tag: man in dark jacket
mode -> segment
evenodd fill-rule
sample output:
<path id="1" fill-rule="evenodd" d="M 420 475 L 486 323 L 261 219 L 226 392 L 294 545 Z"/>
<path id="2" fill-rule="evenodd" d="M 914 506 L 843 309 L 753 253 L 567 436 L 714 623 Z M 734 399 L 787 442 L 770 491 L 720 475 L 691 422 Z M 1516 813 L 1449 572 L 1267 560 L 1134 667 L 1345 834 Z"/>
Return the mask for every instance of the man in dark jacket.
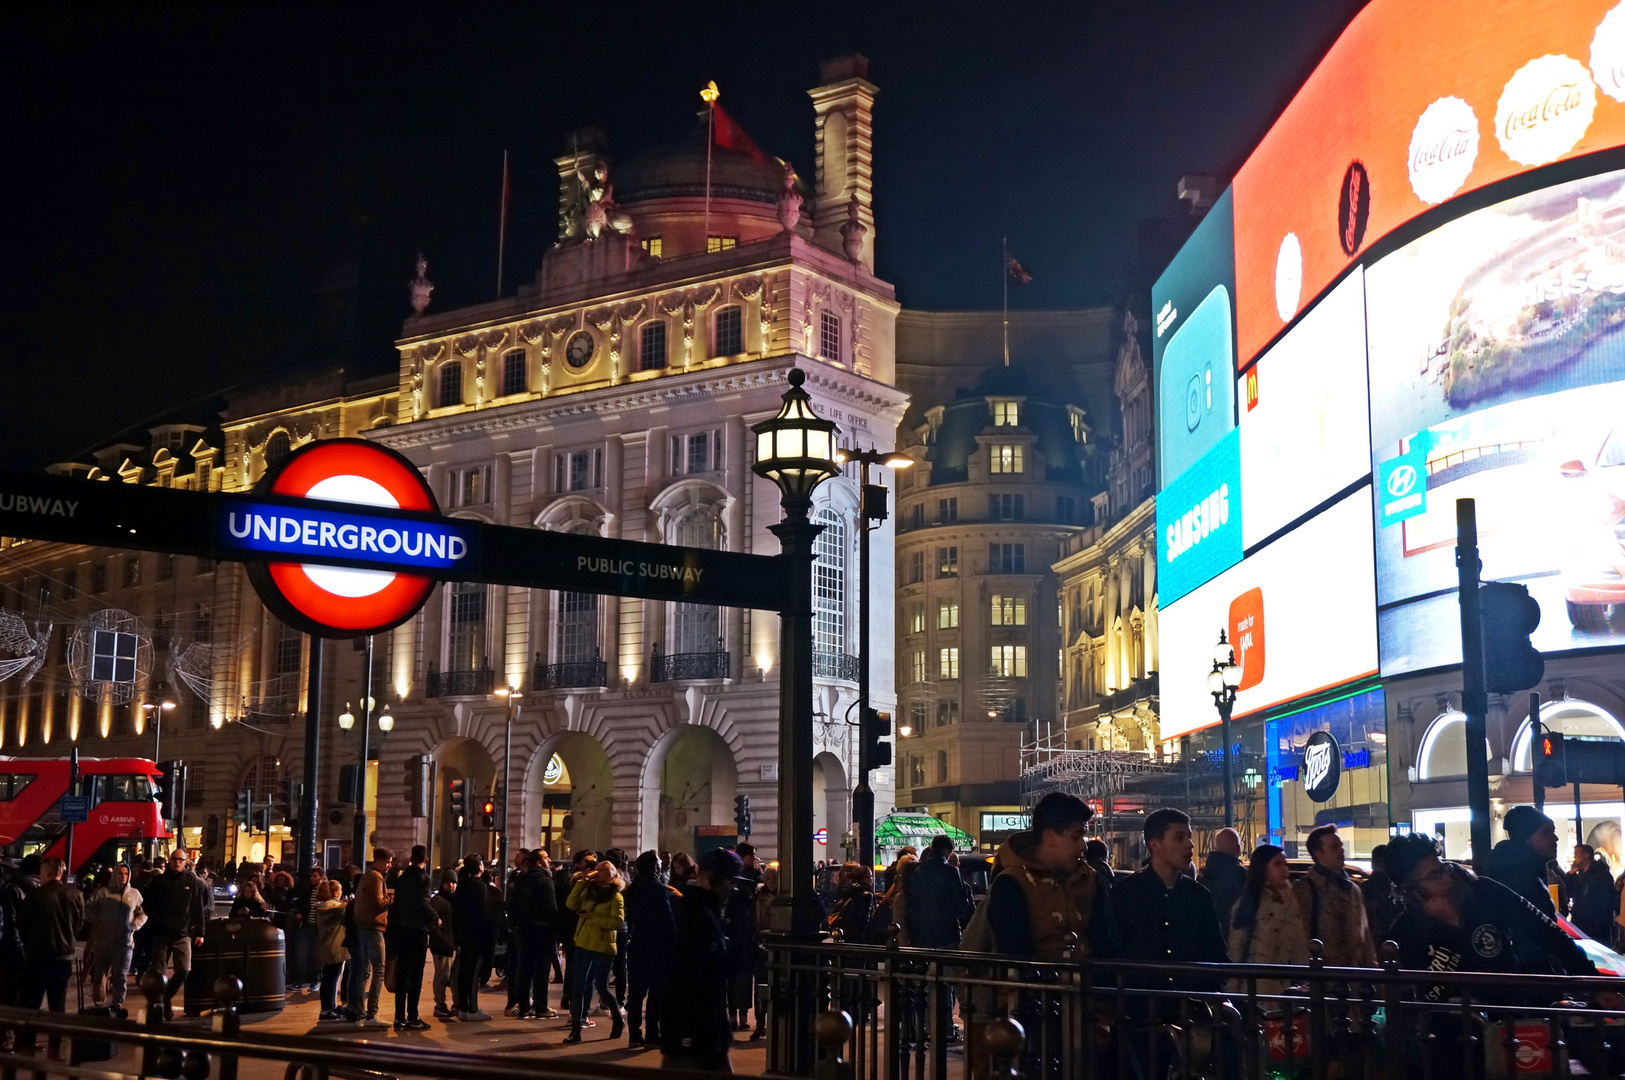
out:
<path id="1" fill-rule="evenodd" d="M 456 996 L 464 1008 L 457 1018 L 464 1021 L 488 1021 L 492 1017 L 479 1008 L 478 995 L 479 975 L 483 958 L 494 948 L 496 928 L 488 903 L 486 885 L 483 880 L 484 862 L 478 854 L 468 854 L 464 859 L 452 901 L 454 921 L 454 938 L 457 948 L 453 976 L 457 983 Z"/>
<path id="2" fill-rule="evenodd" d="M 677 928 L 672 969 L 681 975 L 682 992 L 670 994 L 662 1009 L 661 1026 L 662 1064 L 664 1068 L 732 1072 L 729 1056 L 733 1038 L 728 1015 L 729 945 L 723 922 L 723 900 L 734 891 L 736 879 L 744 867 L 741 859 L 730 849 L 715 849 L 700 856 L 695 878 L 683 886 L 675 913 Z"/>
<path id="3" fill-rule="evenodd" d="M 1558 840 L 1555 823 L 1551 818 L 1532 806 L 1520 805 L 1508 810 L 1502 822 L 1509 837 L 1497 844 L 1482 867 L 1481 875 L 1499 882 L 1523 898 L 1549 919 L 1555 920 L 1558 914 L 1547 884 L 1547 865 L 1557 856 Z"/>
<path id="4" fill-rule="evenodd" d="M 1246 872 L 1240 862 L 1241 851 L 1239 835 L 1235 829 L 1226 827 L 1218 830 L 1197 880 L 1209 891 L 1223 931 L 1229 932 L 1232 909 L 1246 887 Z"/>
<path id="5" fill-rule="evenodd" d="M 170 854 L 167 870 L 152 881 L 143 893 L 149 926 L 152 930 L 152 955 L 151 970 L 163 977 L 166 966 L 174 968 L 166 983 L 163 1005 L 166 1019 L 173 1019 L 173 998 L 184 985 L 191 966 L 192 948 L 203 944 L 211 903 L 208 891 L 190 870 L 186 850 L 178 848 Z"/>
<path id="6" fill-rule="evenodd" d="M 1143 832 L 1150 855 L 1149 866 L 1118 882 L 1110 894 L 1125 958 L 1136 960 L 1175 961 L 1185 963 L 1228 963 L 1227 949 L 1212 896 L 1205 887 L 1187 875 L 1193 852 L 1188 816 L 1177 809 L 1161 808 L 1147 815 Z M 1219 991 L 1221 981 L 1213 976 L 1142 976 L 1138 981 L 1143 985 L 1190 991 Z"/>
<path id="7" fill-rule="evenodd" d="M 961 874 L 947 861 L 953 850 L 953 839 L 946 834 L 935 837 L 912 878 L 906 914 L 910 944 L 915 947 L 954 948 L 959 945 L 961 929 L 970 915 Z"/>
<path id="8" fill-rule="evenodd" d="M 438 916 L 430 905 L 430 882 L 426 866 L 428 857 L 426 846 L 416 845 L 411 849 L 408 866 L 397 875 L 388 927 L 392 947 L 397 954 L 394 1029 L 398 1031 L 426 1030 L 430 1025 L 419 1017 L 419 1004 L 431 930 L 438 925 Z"/>
<path id="9" fill-rule="evenodd" d="M 1613 918 L 1617 908 L 1614 880 L 1607 863 L 1590 845 L 1580 844 L 1575 847 L 1574 871 L 1570 879 L 1573 898 L 1573 922 L 1586 935 L 1606 945 L 1611 939 Z"/>
<path id="10" fill-rule="evenodd" d="M 0 982 L 0 1005 L 16 1006 L 21 998 L 23 987 L 21 973 L 26 970 L 26 956 L 21 931 L 21 913 L 29 897 L 39 886 L 39 872 L 41 857 L 35 854 L 24 857 L 14 874 L 7 877 L 0 902 L 5 911 L 6 925 L 0 939 Z"/>
<path id="11" fill-rule="evenodd" d="M 61 880 L 65 865 L 60 858 L 44 858 L 40 865 L 41 884 L 29 897 L 20 911 L 20 921 L 27 966 L 22 976 L 24 987 L 19 1003 L 22 1008 L 39 1009 L 43 999 L 51 1012 L 65 1012 L 65 994 L 72 971 L 77 937 L 84 922 L 84 901 L 78 889 Z"/>
<path id="12" fill-rule="evenodd" d="M 512 974 L 516 984 L 513 998 L 519 1018 L 553 1018 L 558 1015 L 547 1004 L 550 955 L 555 948 L 558 919 L 557 895 L 545 851 L 526 851 L 522 870 L 511 882 L 508 900 L 508 921 L 518 947 L 518 958 Z"/>
<path id="13" fill-rule="evenodd" d="M 660 1044 L 660 1009 L 670 970 L 670 950 L 677 933 L 672 899 L 675 893 L 661 881 L 659 855 L 653 851 L 646 851 L 636 859 L 634 876 L 625 893 L 625 917 L 628 928 L 628 964 L 629 989 L 627 1012 L 631 1046 Z"/>

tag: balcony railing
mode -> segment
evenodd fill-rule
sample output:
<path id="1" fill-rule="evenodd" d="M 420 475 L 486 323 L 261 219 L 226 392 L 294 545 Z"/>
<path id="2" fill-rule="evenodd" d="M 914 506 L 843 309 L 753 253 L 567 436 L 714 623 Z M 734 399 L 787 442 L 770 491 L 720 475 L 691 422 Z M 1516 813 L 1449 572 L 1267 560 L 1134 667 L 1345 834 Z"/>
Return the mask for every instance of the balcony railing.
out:
<path id="1" fill-rule="evenodd" d="M 815 651 L 813 658 L 813 673 L 815 678 L 822 678 L 853 682 L 858 682 L 860 658 L 839 652 Z"/>
<path id="2" fill-rule="evenodd" d="M 723 640 L 718 638 L 716 651 L 663 654 L 657 642 L 651 660 L 651 682 L 717 679 L 727 678 L 731 671 L 731 658 L 729 653 L 723 649 Z"/>
<path id="3" fill-rule="evenodd" d="M 495 672 L 486 665 L 474 670 L 437 671 L 432 664 L 427 673 L 425 697 L 430 698 L 457 696 L 486 696 L 491 694 L 495 686 Z"/>
<path id="4" fill-rule="evenodd" d="M 538 658 L 534 671 L 534 685 L 540 690 L 586 687 L 608 687 L 607 664 L 596 649 L 594 660 L 542 665 Z"/>

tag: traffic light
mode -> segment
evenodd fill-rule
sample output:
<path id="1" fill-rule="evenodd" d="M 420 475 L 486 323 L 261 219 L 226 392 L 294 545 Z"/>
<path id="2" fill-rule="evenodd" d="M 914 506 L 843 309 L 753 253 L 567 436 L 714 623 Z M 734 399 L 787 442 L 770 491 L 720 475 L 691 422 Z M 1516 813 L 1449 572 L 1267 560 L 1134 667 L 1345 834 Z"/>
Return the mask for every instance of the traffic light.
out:
<path id="1" fill-rule="evenodd" d="M 877 523 L 884 522 L 888 516 L 888 490 L 884 485 L 868 484 L 862 488 L 862 507 L 865 517 L 870 521 Z"/>
<path id="2" fill-rule="evenodd" d="M 220 817 L 212 814 L 206 817 L 204 832 L 204 846 L 212 849 L 220 843 Z"/>
<path id="3" fill-rule="evenodd" d="M 1564 736 L 1558 733 L 1542 732 L 1537 739 L 1533 770 L 1536 784 L 1545 787 L 1558 787 L 1567 785 L 1566 754 Z"/>
<path id="4" fill-rule="evenodd" d="M 1479 596 L 1487 691 L 1503 693 L 1525 690 L 1538 685 L 1544 674 L 1544 660 L 1528 638 L 1539 624 L 1541 612 L 1538 602 L 1530 596 L 1526 585 L 1492 581 L 1480 586 Z"/>
<path id="5" fill-rule="evenodd" d="M 483 827 L 488 830 L 492 829 L 495 823 L 496 807 L 495 801 L 488 797 L 483 803 L 481 809 Z"/>
<path id="6" fill-rule="evenodd" d="M 450 804 L 451 813 L 458 828 L 464 828 L 467 814 L 467 781 L 462 779 L 452 779 L 449 784 Z"/>
<path id="7" fill-rule="evenodd" d="M 869 769 L 891 765 L 893 760 L 892 744 L 880 741 L 892 735 L 892 718 L 890 713 L 867 709 L 864 713 L 861 734 L 866 752 L 865 756 Z"/>
<path id="8" fill-rule="evenodd" d="M 361 800 L 362 782 L 361 765 L 352 763 L 340 766 L 339 779 L 338 802 L 344 803 L 359 804 Z"/>
<path id="9" fill-rule="evenodd" d="M 735 798 L 735 818 L 737 834 L 741 837 L 747 837 L 751 834 L 752 816 L 750 805 L 750 798 L 748 794 L 737 794 Z"/>
<path id="10" fill-rule="evenodd" d="M 414 818 L 423 818 L 429 816 L 430 790 L 430 757 L 426 755 L 416 755 L 407 758 L 405 764 L 405 798 L 411 814 Z"/>
<path id="11" fill-rule="evenodd" d="M 239 822 L 246 825 L 251 824 L 252 814 L 252 792 L 247 789 L 241 789 L 237 794 L 236 818 Z"/>
<path id="12" fill-rule="evenodd" d="M 282 810 L 285 820 L 291 823 L 298 820 L 303 800 L 304 782 L 289 778 L 284 782 L 283 803 Z"/>
<path id="13" fill-rule="evenodd" d="M 178 819 L 181 809 L 179 802 L 181 782 L 180 775 L 183 767 L 180 762 L 171 760 L 158 764 L 161 772 L 159 793 L 161 816 L 165 821 L 173 821 Z"/>

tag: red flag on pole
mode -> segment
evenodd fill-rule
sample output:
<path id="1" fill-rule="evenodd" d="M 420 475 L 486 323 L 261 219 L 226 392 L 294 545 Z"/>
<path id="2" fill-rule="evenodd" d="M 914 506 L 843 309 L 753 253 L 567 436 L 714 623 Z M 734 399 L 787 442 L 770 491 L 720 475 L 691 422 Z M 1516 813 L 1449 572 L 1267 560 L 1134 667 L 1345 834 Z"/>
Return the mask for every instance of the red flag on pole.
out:
<path id="1" fill-rule="evenodd" d="M 761 164 L 768 164 L 770 159 L 754 142 L 734 118 L 713 100 L 710 105 L 713 116 L 712 138 L 715 145 L 719 148 L 744 155 Z"/>

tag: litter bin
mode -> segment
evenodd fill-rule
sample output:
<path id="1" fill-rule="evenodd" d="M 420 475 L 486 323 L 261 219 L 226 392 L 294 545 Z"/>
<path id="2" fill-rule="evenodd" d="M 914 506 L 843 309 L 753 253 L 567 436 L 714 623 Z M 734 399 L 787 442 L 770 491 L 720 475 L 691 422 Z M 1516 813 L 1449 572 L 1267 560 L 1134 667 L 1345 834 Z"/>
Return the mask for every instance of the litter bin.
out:
<path id="1" fill-rule="evenodd" d="M 194 948 L 191 968 L 185 984 L 184 1011 L 187 1016 L 195 1016 L 217 1004 L 214 993 L 215 980 L 222 976 L 237 976 L 243 983 L 243 998 L 238 1007 L 245 1012 L 282 1010 L 286 1000 L 286 961 L 284 932 L 267 919 L 246 918 L 212 919 L 207 926 L 202 948 Z"/>

